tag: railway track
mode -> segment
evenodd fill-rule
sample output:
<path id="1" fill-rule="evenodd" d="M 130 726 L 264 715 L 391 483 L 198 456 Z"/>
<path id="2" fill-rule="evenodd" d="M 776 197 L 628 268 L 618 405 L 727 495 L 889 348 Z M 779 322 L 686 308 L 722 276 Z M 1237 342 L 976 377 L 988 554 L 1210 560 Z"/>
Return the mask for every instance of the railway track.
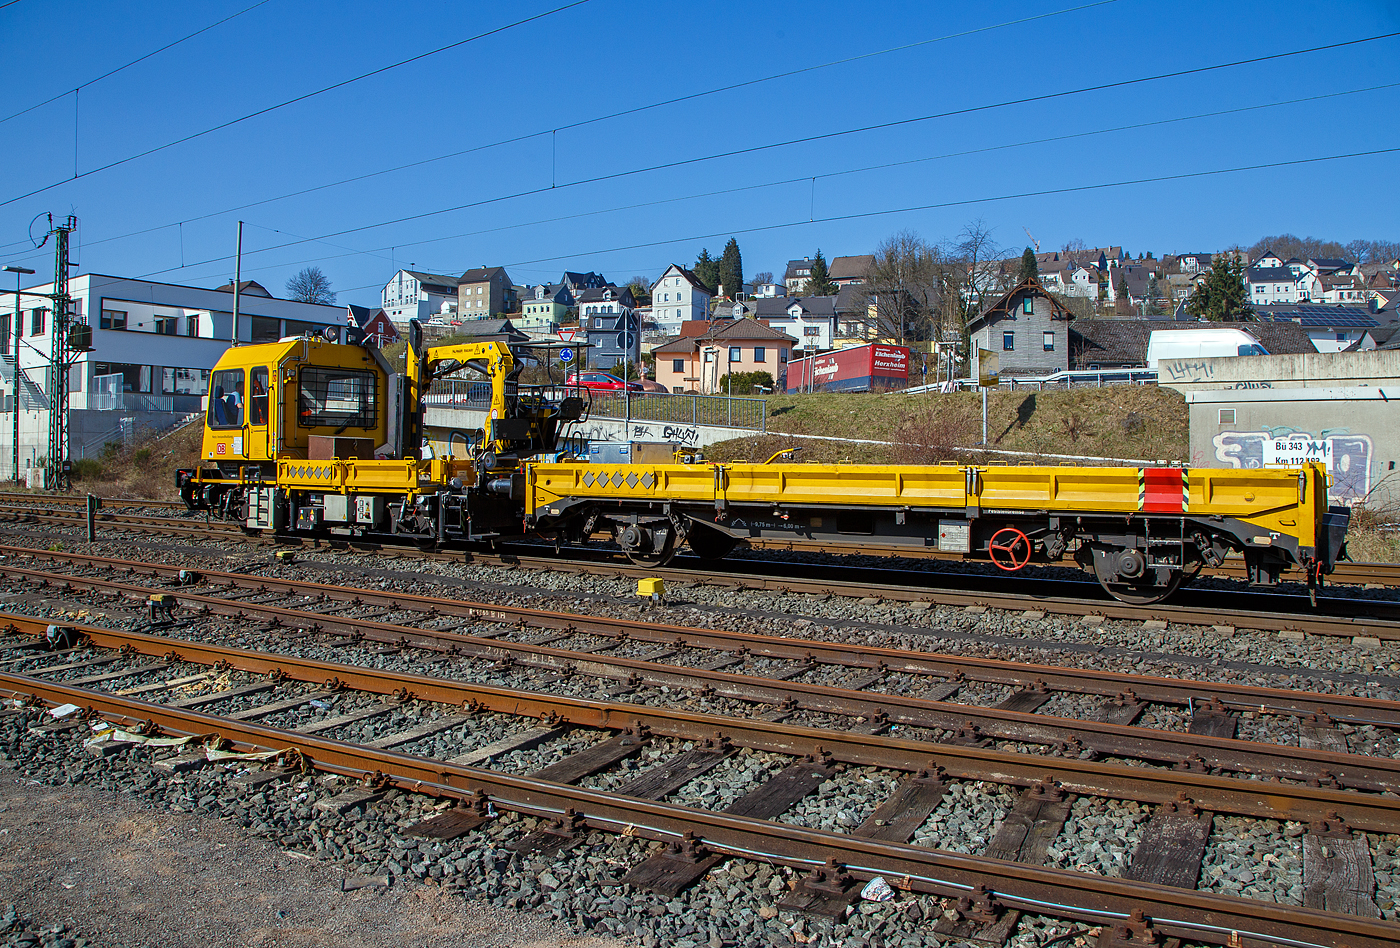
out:
<path id="1" fill-rule="evenodd" d="M 915 651 L 654 624 L 230 573 L 203 572 L 196 577 L 174 567 L 40 551 L 26 558 L 152 576 L 166 580 L 158 586 L 5 564 L 0 571 L 44 591 L 86 591 L 145 604 L 159 602 L 162 618 L 225 616 L 280 629 L 466 657 L 563 676 L 591 676 L 618 693 L 679 689 L 727 700 L 733 713 L 764 713 L 770 717 L 843 716 L 852 728 L 875 734 L 899 729 L 931 739 L 986 746 L 999 741 L 1045 753 L 1128 759 L 1154 764 L 1400 792 L 1400 765 L 1349 754 L 1337 723 L 1400 728 L 1400 702 L 968 658 Z M 1252 742 L 1234 740 L 1242 714 L 1306 718 L 1298 730 L 1302 746 L 1262 751 Z M 987 686 L 1007 692 L 991 708 L 953 698 Z M 1145 713 L 1160 723 L 1155 729 L 1133 726 Z M 100 608 L 103 602 L 69 602 L 70 607 Z"/>
<path id="2" fill-rule="evenodd" d="M 473 831 L 502 809 L 554 821 L 515 840 L 518 853 L 560 853 L 591 829 L 661 842 L 619 872 L 617 881 L 672 894 L 700 879 L 727 856 L 780 863 L 803 872 L 783 900 L 786 907 L 840 918 L 865 880 L 880 875 L 908 893 L 959 900 L 952 915 L 928 924 L 939 935 L 1004 940 L 1023 912 L 1104 927 L 1099 946 L 1155 944 L 1164 936 L 1222 945 L 1379 946 L 1400 941 L 1400 925 L 1380 920 L 1365 872 L 1356 877 L 1358 852 L 1371 864 L 1363 833 L 1400 831 L 1400 797 L 1278 780 L 1262 793 L 1259 779 L 1033 755 L 607 700 L 533 693 L 430 676 L 82 625 L 86 643 L 58 654 L 30 651 L 45 622 L 11 616 L 14 635 L 4 646 L 0 691 L 54 705 L 76 705 L 121 728 L 120 739 L 139 729 L 227 744 L 226 749 L 280 753 L 285 761 L 364 782 L 324 802 L 333 807 L 369 806 L 390 785 L 463 803 L 417 831 L 439 839 Z M 1302 839 L 1306 906 L 1280 905 L 1194 889 L 1213 819 L 1310 820 Z M 1081 798 L 1131 800 L 1154 807 L 1122 878 L 1046 866 L 1047 851 Z M 952 853 L 922 829 L 937 809 L 972 784 L 1002 786 L 1016 801 L 983 853 Z M 847 832 L 793 816 L 875 768 L 889 794 Z M 716 780 L 739 753 L 771 755 L 772 763 L 759 785 L 728 787 L 724 807 L 703 807 L 687 786 L 705 774 Z M 184 747 L 162 763 L 172 771 L 202 765 L 209 755 Z M 247 791 L 285 775 L 275 768 L 243 780 Z M 97 749 L 116 754 L 131 744 L 108 741 Z M 51 730 L 80 723 L 62 719 Z"/>
<path id="3" fill-rule="evenodd" d="M 665 568 L 633 566 L 615 554 L 599 551 L 591 557 L 562 558 L 546 547 L 521 546 L 495 552 L 431 552 L 351 540 L 317 543 L 300 539 L 282 542 L 281 546 L 356 549 L 383 555 L 503 564 L 520 567 L 638 577 L 660 577 L 671 583 L 704 583 L 717 586 L 863 598 L 874 596 L 893 602 L 926 602 L 947 606 L 1084 617 L 1179 622 L 1185 624 L 1344 637 L 1362 641 L 1400 639 L 1400 602 L 1335 595 L 1320 597 L 1315 608 L 1306 596 L 1209 590 L 1183 590 L 1177 603 L 1135 606 L 1107 599 L 1094 583 L 1017 577 L 1012 591 L 1004 577 L 970 573 L 953 574 L 804 563 L 794 564 L 753 559 L 726 561 L 732 569 L 720 570 L 711 562 L 682 556 Z M 218 521 L 192 523 L 190 519 L 110 514 L 99 514 L 101 526 L 167 537 L 273 543 L 266 537 L 248 537 L 238 526 Z M 36 512 L 28 508 L 11 512 L 20 521 L 77 527 L 82 517 L 64 512 Z"/>

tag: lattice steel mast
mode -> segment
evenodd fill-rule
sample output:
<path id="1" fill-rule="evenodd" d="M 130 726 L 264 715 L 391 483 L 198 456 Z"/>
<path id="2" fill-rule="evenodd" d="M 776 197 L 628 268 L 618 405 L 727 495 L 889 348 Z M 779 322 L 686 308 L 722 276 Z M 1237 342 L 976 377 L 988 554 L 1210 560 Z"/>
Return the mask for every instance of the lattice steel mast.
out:
<path id="1" fill-rule="evenodd" d="M 56 239 L 55 279 L 52 297 L 53 304 L 49 374 L 50 423 L 46 478 L 46 485 L 53 490 L 63 484 L 67 451 L 68 387 L 70 360 L 68 340 L 71 299 L 68 292 L 69 282 L 69 235 L 77 226 L 77 218 L 70 214 L 64 223 L 53 226 L 50 233 Z"/>

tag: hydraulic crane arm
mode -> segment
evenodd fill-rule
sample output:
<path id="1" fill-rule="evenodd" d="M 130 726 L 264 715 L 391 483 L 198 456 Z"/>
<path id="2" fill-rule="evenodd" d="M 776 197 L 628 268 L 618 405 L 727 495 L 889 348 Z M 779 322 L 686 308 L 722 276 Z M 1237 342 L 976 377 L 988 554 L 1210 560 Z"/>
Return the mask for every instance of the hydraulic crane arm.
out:
<path id="1" fill-rule="evenodd" d="M 503 439 L 495 437 L 494 422 L 507 418 L 506 387 L 515 361 L 508 347 L 502 342 L 478 342 L 429 347 L 422 346 L 421 330 L 415 320 L 410 327 L 406 365 L 408 384 L 407 399 L 413 413 L 421 419 L 422 401 L 428 387 L 436 377 L 463 367 L 472 369 L 486 376 L 491 385 L 491 397 L 487 429 L 495 449 L 504 451 L 507 447 Z"/>

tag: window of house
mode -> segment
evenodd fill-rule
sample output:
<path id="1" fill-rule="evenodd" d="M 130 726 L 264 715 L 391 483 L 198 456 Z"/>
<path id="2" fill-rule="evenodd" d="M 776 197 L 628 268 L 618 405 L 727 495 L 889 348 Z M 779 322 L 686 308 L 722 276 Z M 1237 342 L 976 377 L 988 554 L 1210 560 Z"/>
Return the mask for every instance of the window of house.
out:
<path id="1" fill-rule="evenodd" d="M 714 361 L 714 356 L 715 354 L 713 350 L 708 350 L 704 352 L 704 360 L 706 363 L 710 363 Z"/>
<path id="2" fill-rule="evenodd" d="M 1051 331 L 1043 332 L 1043 350 L 1049 352 L 1054 351 L 1054 333 Z"/>
<path id="3" fill-rule="evenodd" d="M 177 335 L 178 316 L 158 316 L 155 317 L 155 333 L 165 335 Z"/>
<path id="4" fill-rule="evenodd" d="M 1023 299 L 1022 308 L 1023 314 L 1034 314 L 1034 301 L 1033 297 L 1028 296 Z"/>
<path id="5" fill-rule="evenodd" d="M 31 325 L 30 336 L 42 335 L 45 330 L 46 315 L 47 311 L 45 308 L 34 308 L 31 312 Z"/>
<path id="6" fill-rule="evenodd" d="M 251 342 L 256 343 L 276 342 L 280 337 L 280 321 L 275 318 L 251 316 Z"/>
<path id="7" fill-rule="evenodd" d="M 213 372 L 211 380 L 208 421 L 210 428 L 241 428 L 243 423 L 244 387 L 244 374 L 242 368 Z"/>
<path id="8" fill-rule="evenodd" d="M 208 391 L 208 383 L 209 371 L 204 369 L 196 369 L 165 367 L 161 369 L 161 394 L 201 395 Z"/>
<path id="9" fill-rule="evenodd" d="M 186 316 L 185 336 L 189 337 L 198 337 L 199 333 L 199 316 L 197 314 Z"/>
<path id="10" fill-rule="evenodd" d="M 684 394 L 684 386 L 673 386 L 672 391 L 673 394 Z"/>
<path id="11" fill-rule="evenodd" d="M 742 361 L 742 352 L 741 347 L 729 347 L 728 360 L 730 362 L 737 362 Z"/>
<path id="12" fill-rule="evenodd" d="M 778 350 L 780 363 L 785 363 L 789 361 L 789 350 L 782 348 Z"/>
<path id="13" fill-rule="evenodd" d="M 1010 331 L 1005 331 L 1003 334 L 1003 351 L 1014 351 L 1014 332 Z"/>
<path id="14" fill-rule="evenodd" d="M 602 318 L 594 318 L 593 323 L 593 329 L 603 329 L 605 320 Z"/>
<path id="15" fill-rule="evenodd" d="M 0 317 L 0 354 L 8 355 L 11 351 L 10 334 L 12 319 L 10 315 L 4 315 Z"/>
<path id="16" fill-rule="evenodd" d="M 1336 333 L 1336 342 L 1343 342 L 1347 341 L 1347 334 L 1338 332 L 1340 333 Z"/>
<path id="17" fill-rule="evenodd" d="M 299 424 L 304 427 L 373 428 L 376 424 L 376 382 L 374 372 L 336 368 L 306 367 L 300 372 Z"/>
<path id="18" fill-rule="evenodd" d="M 672 371 L 678 373 L 683 373 L 685 370 L 685 359 L 672 359 Z"/>
<path id="19" fill-rule="evenodd" d="M 123 379 L 122 390 L 126 392 L 151 393 L 152 367 L 148 365 L 140 365 L 117 363 L 94 363 L 94 375 L 121 375 Z"/>
<path id="20" fill-rule="evenodd" d="M 756 346 L 754 349 L 754 354 L 753 361 L 756 363 L 762 363 L 766 362 L 766 347 Z"/>
<path id="21" fill-rule="evenodd" d="M 1218 423 L 1222 425 L 1227 424 L 1236 424 L 1236 410 L 1232 408 L 1227 410 L 1223 408 L 1218 410 Z"/>
<path id="22" fill-rule="evenodd" d="M 286 320 L 283 336 L 299 336 L 309 333 L 318 333 L 322 327 L 318 324 L 304 321 L 290 320 Z"/>

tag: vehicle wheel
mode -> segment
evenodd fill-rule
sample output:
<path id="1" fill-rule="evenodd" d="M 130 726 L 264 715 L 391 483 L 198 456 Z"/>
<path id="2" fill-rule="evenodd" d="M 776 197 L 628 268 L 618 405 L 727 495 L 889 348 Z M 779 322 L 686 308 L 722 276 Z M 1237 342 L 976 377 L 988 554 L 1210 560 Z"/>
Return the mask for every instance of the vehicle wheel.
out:
<path id="1" fill-rule="evenodd" d="M 615 531 L 614 538 L 625 554 L 634 565 L 645 566 L 663 566 L 673 558 L 676 550 L 676 529 L 668 524 L 659 547 L 655 542 L 657 531 L 642 528 L 632 523 Z"/>
<path id="2" fill-rule="evenodd" d="M 1182 585 L 1184 574 L 1181 570 L 1172 570 L 1168 581 L 1164 584 L 1156 582 L 1144 574 L 1141 578 L 1127 579 L 1118 571 L 1113 568 L 1114 555 L 1095 555 L 1093 559 L 1095 576 L 1103 589 L 1112 597 L 1122 602 L 1133 605 L 1149 605 L 1161 602 L 1168 598 Z M 1110 551 L 1117 554 L 1124 551 Z"/>
<path id="3" fill-rule="evenodd" d="M 726 533 L 692 522 L 688 535 L 688 543 L 692 552 L 698 557 L 708 560 L 719 560 L 729 554 L 737 545 L 739 541 Z"/>

